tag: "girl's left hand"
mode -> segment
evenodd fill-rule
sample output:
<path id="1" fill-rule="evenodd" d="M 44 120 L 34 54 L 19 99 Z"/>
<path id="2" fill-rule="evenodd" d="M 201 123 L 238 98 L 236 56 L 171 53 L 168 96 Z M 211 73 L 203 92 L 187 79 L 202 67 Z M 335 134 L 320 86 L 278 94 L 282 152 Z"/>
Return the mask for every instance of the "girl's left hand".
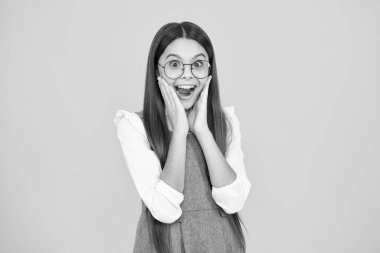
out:
<path id="1" fill-rule="evenodd" d="M 208 94 L 209 86 L 212 76 L 210 75 L 205 86 L 202 91 L 188 116 L 189 130 L 195 134 L 210 129 L 208 128 L 207 117 L 207 106 Z"/>

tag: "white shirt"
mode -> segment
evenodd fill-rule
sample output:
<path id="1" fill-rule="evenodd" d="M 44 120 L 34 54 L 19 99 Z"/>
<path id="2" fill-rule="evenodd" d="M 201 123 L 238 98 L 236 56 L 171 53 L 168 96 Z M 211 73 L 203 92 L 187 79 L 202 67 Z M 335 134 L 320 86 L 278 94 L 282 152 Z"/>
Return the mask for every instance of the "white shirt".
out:
<path id="1" fill-rule="evenodd" d="M 159 159 L 155 153 L 150 147 L 142 120 L 136 113 L 123 110 L 118 110 L 113 120 L 117 128 L 117 136 L 120 142 L 125 161 L 138 192 L 139 196 L 155 218 L 164 223 L 171 223 L 178 219 L 182 214 L 180 205 L 184 198 L 183 193 L 178 191 L 167 184 L 159 177 L 162 170 Z M 232 106 L 223 108 L 227 117 L 232 124 L 232 140 L 226 151 L 226 160 L 231 167 L 237 174 L 235 181 L 225 186 L 217 188 L 212 186 L 212 196 L 215 202 L 226 212 L 230 214 L 240 211 L 243 207 L 251 188 L 251 184 L 246 175 L 244 160 L 244 156 L 241 145 L 241 138 L 240 123 L 234 111 L 235 107 Z M 230 128 L 227 135 L 231 134 Z"/>

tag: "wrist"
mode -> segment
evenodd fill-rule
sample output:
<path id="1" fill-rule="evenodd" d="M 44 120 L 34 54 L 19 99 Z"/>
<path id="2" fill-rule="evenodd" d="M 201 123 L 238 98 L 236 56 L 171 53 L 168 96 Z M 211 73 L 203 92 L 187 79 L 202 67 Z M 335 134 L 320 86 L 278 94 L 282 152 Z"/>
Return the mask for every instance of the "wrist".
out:
<path id="1" fill-rule="evenodd" d="M 173 135 L 182 136 L 187 136 L 188 132 L 188 131 L 181 130 L 177 129 L 174 129 L 172 133 Z"/>
<path id="2" fill-rule="evenodd" d="M 202 137 L 203 136 L 212 134 L 208 127 L 206 127 L 206 128 L 198 130 L 194 130 L 194 134 L 198 137 Z"/>

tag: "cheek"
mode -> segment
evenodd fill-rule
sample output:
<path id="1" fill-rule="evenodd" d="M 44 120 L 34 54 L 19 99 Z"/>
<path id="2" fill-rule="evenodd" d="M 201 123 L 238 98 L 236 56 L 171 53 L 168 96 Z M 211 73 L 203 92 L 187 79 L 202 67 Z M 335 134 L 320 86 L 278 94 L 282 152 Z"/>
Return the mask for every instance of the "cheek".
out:
<path id="1" fill-rule="evenodd" d="M 158 72 L 161 77 L 171 86 L 173 87 L 174 83 L 175 80 L 169 79 L 165 74 L 163 70 L 159 70 L 159 72 Z"/>
<path id="2" fill-rule="evenodd" d="M 165 74 L 164 74 L 163 70 L 159 69 L 158 72 L 159 75 L 164 78 Z"/>
<path id="3" fill-rule="evenodd" d="M 174 88 L 174 83 L 175 81 L 171 79 L 169 79 L 165 77 L 164 77 L 166 82 L 172 87 Z"/>
<path id="4" fill-rule="evenodd" d="M 207 83 L 207 79 L 206 78 L 200 81 L 200 86 L 201 90 L 200 88 L 201 91 L 199 92 L 202 92 L 204 87 L 205 87 L 206 83 Z"/>

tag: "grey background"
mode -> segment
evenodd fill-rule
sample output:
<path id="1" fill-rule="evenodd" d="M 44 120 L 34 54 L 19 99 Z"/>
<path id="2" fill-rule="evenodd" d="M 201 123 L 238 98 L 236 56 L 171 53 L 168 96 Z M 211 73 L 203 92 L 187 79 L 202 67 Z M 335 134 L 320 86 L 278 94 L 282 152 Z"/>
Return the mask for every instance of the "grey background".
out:
<path id="1" fill-rule="evenodd" d="M 167 22 L 193 21 L 209 34 L 215 49 L 223 106 L 234 105 L 241 124 L 247 174 L 252 183 L 252 191 L 241 214 L 249 232 L 247 236 L 248 252 L 271 253 L 284 252 L 295 253 L 380 252 L 380 227 L 379 178 L 380 156 L 379 83 L 380 1 L 234 1 L 230 3 L 218 1 L 71 1 L 1 1 L 0 5 L 0 249 L 1 253 L 26 252 L 30 253 L 73 252 L 131 252 L 141 204 L 123 158 L 112 119 L 118 108 L 136 112 L 142 108 L 146 62 L 150 44 L 156 31 Z"/>

